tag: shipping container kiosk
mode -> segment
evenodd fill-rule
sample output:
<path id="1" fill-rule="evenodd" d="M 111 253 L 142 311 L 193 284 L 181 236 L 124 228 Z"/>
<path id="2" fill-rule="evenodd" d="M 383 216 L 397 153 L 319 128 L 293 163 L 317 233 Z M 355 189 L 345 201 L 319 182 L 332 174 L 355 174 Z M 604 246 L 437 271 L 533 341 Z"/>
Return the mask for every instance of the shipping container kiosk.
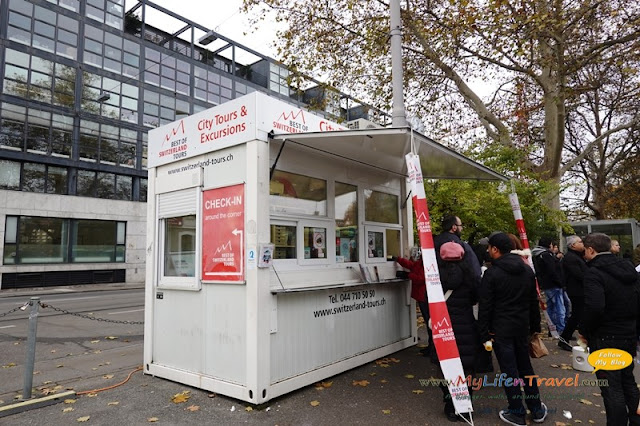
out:
<path id="1" fill-rule="evenodd" d="M 417 344 L 416 305 L 410 297 L 410 282 L 396 278 L 396 265 L 388 257 L 403 255 L 413 244 L 412 208 L 406 180 L 405 154 L 411 151 L 421 154 L 425 178 L 502 179 L 498 174 L 407 128 L 349 130 L 300 108 L 256 92 L 150 131 L 145 314 L 144 373 L 257 404 Z"/>

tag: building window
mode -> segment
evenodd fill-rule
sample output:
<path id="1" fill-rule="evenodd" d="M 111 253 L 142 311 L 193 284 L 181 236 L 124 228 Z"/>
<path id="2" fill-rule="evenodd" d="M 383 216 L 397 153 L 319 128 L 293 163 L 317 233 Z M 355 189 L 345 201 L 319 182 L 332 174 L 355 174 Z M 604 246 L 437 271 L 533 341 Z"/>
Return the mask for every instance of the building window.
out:
<path id="1" fill-rule="evenodd" d="M 303 175 L 276 170 L 270 182 L 270 207 L 272 213 L 298 214 L 320 216 L 326 216 L 327 212 L 327 181 Z"/>
<path id="2" fill-rule="evenodd" d="M 5 229 L 4 252 L 3 264 L 27 264 L 124 262 L 125 258 L 125 245 L 126 223 L 114 221 L 53 218 L 22 216 L 7 216 Z"/>
<path id="3" fill-rule="evenodd" d="M 335 182 L 335 211 L 336 233 L 336 258 L 337 262 L 357 262 L 359 257 L 358 250 L 358 215 L 357 186 Z"/>
<path id="4" fill-rule="evenodd" d="M 164 277 L 195 277 L 195 249 L 196 227 L 196 215 L 186 215 L 188 216 L 172 217 L 164 220 L 165 227 L 164 232 L 165 239 L 164 250 Z"/>
<path id="5" fill-rule="evenodd" d="M 271 241 L 275 247 L 273 257 L 275 259 L 294 259 L 297 257 L 296 234 L 297 230 L 295 225 L 285 225 L 271 224 Z"/>
<path id="6" fill-rule="evenodd" d="M 303 237 L 304 243 L 304 259 L 323 259 L 327 258 L 327 243 L 326 236 L 327 232 L 326 228 L 316 227 L 304 227 Z"/>
<path id="7" fill-rule="evenodd" d="M 20 164 L 21 163 L 7 160 L 0 160 L 0 189 L 19 190 L 20 186 Z"/>
<path id="8" fill-rule="evenodd" d="M 399 224 L 399 213 L 398 196 L 373 190 L 364 190 L 365 214 L 365 221 L 395 224 Z"/>

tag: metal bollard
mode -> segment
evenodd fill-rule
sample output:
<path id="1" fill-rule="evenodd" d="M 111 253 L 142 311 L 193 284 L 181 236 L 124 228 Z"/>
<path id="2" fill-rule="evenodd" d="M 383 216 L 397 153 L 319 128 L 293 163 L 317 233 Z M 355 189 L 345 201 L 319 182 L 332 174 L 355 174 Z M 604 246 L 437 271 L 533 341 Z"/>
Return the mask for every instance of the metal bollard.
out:
<path id="1" fill-rule="evenodd" d="M 37 320 L 39 308 L 39 297 L 31 297 L 30 300 L 31 310 L 29 316 L 29 320 L 27 344 L 27 349 L 24 374 L 24 383 L 22 395 L 22 400 L 29 400 L 32 396 L 32 392 L 33 376 L 35 359 L 37 324 Z"/>

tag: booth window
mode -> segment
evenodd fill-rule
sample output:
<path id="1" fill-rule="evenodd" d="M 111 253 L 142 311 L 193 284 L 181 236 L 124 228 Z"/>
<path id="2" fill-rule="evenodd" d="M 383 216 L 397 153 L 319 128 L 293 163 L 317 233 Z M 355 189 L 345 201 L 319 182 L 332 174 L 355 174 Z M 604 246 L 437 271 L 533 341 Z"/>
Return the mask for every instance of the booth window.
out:
<path id="1" fill-rule="evenodd" d="M 277 225 L 271 224 L 271 241 L 275 246 L 273 257 L 275 259 L 294 259 L 297 257 L 296 252 L 296 226 L 282 225 Z"/>
<path id="2" fill-rule="evenodd" d="M 272 213 L 298 214 L 303 215 L 326 216 L 327 212 L 327 181 L 322 179 L 315 178 L 303 175 L 276 170 L 270 182 L 270 208 Z"/>
<path id="3" fill-rule="evenodd" d="M 336 262 L 358 262 L 358 211 L 357 186 L 335 182 L 335 211 L 336 233 Z"/>
<path id="4" fill-rule="evenodd" d="M 3 264 L 93 263 L 114 262 L 125 262 L 125 253 L 126 222 L 72 219 L 45 217 L 13 216 L 7 216 L 5 230 Z"/>
<path id="5" fill-rule="evenodd" d="M 195 215 L 182 216 L 167 218 L 164 222 L 165 226 L 164 233 L 165 238 L 164 251 L 164 277 L 195 277 L 195 271 L 196 218 Z"/>
<path id="6" fill-rule="evenodd" d="M 373 190 L 364 190 L 365 214 L 365 221 L 374 222 L 397 224 L 399 223 L 398 196 Z"/>
<path id="7" fill-rule="evenodd" d="M 378 231 L 373 231 L 369 230 L 367 233 L 367 254 L 368 258 L 384 258 L 385 256 L 384 232 Z"/>
<path id="8" fill-rule="evenodd" d="M 327 228 L 313 227 L 304 227 L 304 259 L 323 259 L 327 258 L 326 229 Z"/>

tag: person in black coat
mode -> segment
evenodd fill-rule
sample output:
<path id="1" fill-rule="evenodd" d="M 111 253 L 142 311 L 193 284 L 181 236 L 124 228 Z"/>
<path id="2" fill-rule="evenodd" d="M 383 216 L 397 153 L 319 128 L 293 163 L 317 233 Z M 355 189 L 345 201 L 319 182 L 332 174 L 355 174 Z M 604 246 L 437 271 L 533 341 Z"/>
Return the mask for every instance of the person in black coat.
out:
<path id="1" fill-rule="evenodd" d="M 567 236 L 567 245 L 568 249 L 561 264 L 566 287 L 566 291 L 571 302 L 571 314 L 560 337 L 563 338 L 558 342 L 558 346 L 563 350 L 572 351 L 572 347 L 569 343 L 572 337 L 573 333 L 578 327 L 584 307 L 584 294 L 583 283 L 584 275 L 588 268 L 584 256 L 584 246 L 581 238 L 576 235 Z"/>
<path id="2" fill-rule="evenodd" d="M 508 409 L 500 411 L 499 416 L 504 422 L 514 425 L 526 425 L 525 417 L 526 411 L 523 404 L 523 399 L 532 414 L 534 423 L 542 423 L 547 415 L 547 406 L 541 401 L 537 384 L 524 377 L 535 375 L 529 356 L 529 335 L 540 332 L 540 317 L 534 273 L 519 255 L 510 253 L 513 248 L 513 243 L 505 233 L 498 233 L 490 237 L 488 250 L 492 260 L 492 266 L 485 271 L 480 288 L 479 317 L 478 321 L 481 339 L 488 348 L 491 342 L 502 373 L 514 380 L 520 379 L 527 398 L 523 398 L 520 386 L 505 386 L 504 390 L 508 401 Z"/>
<path id="3" fill-rule="evenodd" d="M 471 375 L 475 374 L 476 355 L 480 345 L 480 341 L 475 318 L 473 314 L 473 306 L 476 302 L 477 296 L 471 267 L 465 257 L 465 252 L 463 246 L 455 242 L 446 242 L 440 247 L 438 265 L 443 292 L 445 293 L 447 308 L 465 375 Z M 448 388 L 443 385 L 439 387 L 443 390 L 444 411 L 448 419 L 452 421 L 458 421 Z M 438 363 L 436 351 L 431 351 L 431 358 L 434 363 Z M 471 388 L 469 390 L 471 396 Z"/>
<path id="4" fill-rule="evenodd" d="M 589 268 L 584 277 L 584 310 L 579 329 L 582 336 L 586 339 L 591 351 L 608 348 L 621 349 L 633 355 L 640 332 L 640 284 L 638 274 L 631 263 L 614 255 L 610 251 L 611 240 L 606 234 L 592 233 L 583 238 L 585 255 Z M 607 425 L 611 426 L 640 424 L 640 417 L 637 413 L 640 399 L 640 393 L 633 374 L 634 361 L 624 369 L 609 371 L 600 369 L 595 372 L 598 379 L 607 379 L 607 386 L 601 386 L 601 391 L 606 411 Z"/>

